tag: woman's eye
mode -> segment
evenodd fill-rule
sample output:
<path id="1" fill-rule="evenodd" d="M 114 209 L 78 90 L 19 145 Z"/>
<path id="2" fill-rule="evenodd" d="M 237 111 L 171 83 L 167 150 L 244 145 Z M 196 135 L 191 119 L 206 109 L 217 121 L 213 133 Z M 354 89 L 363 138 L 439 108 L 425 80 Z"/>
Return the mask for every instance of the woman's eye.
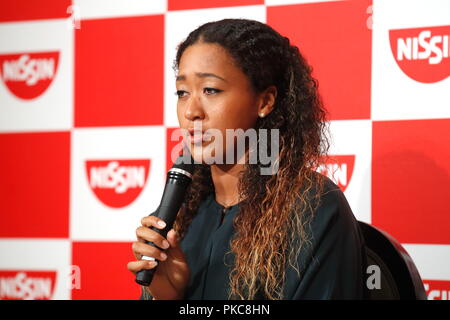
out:
<path id="1" fill-rule="evenodd" d="M 204 88 L 203 92 L 208 95 L 216 94 L 220 92 L 222 92 L 222 90 L 213 88 Z M 188 94 L 187 91 L 182 90 L 178 90 L 174 93 L 179 97 L 177 98 L 182 98 L 186 96 Z"/>
<path id="2" fill-rule="evenodd" d="M 176 96 L 177 94 L 178 98 L 181 98 L 185 95 L 186 91 L 182 90 L 177 90 L 175 93 Z"/>
<path id="3" fill-rule="evenodd" d="M 221 92 L 222 92 L 222 90 L 211 88 L 204 88 L 204 93 L 209 94 L 207 95 L 211 94 L 215 94 Z"/>

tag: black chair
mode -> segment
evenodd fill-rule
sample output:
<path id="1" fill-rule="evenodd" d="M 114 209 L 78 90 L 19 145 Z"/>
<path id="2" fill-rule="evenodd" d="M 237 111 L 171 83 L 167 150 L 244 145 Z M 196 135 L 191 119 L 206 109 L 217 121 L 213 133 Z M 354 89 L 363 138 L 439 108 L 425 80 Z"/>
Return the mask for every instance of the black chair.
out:
<path id="1" fill-rule="evenodd" d="M 379 267 L 381 278 L 379 289 L 375 288 L 367 289 L 368 297 L 369 300 L 426 300 L 427 298 L 423 283 L 421 278 L 414 263 L 409 255 L 399 242 L 387 233 L 371 225 L 358 221 L 361 230 L 366 243 L 366 250 L 367 266 L 375 265 Z"/>

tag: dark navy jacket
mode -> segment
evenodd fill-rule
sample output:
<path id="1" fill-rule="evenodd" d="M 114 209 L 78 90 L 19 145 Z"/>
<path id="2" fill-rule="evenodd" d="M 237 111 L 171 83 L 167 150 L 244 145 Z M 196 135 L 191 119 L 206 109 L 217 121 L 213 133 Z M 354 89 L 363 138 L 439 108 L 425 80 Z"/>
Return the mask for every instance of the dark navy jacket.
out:
<path id="1" fill-rule="evenodd" d="M 326 178 L 325 189 L 318 209 L 314 212 L 308 232 L 311 244 L 300 251 L 298 258 L 299 266 L 303 271 L 300 278 L 292 267 L 287 267 L 284 292 L 284 299 L 364 299 L 364 285 L 365 260 L 364 241 L 355 218 L 342 191 L 330 180 Z M 181 247 L 186 256 L 191 273 L 189 284 L 184 299 L 228 299 L 229 284 L 229 273 L 234 260 L 234 254 L 225 254 L 230 251 L 230 240 L 234 234 L 233 219 L 239 209 L 239 204 L 230 207 L 226 210 L 222 221 L 223 208 L 215 199 L 213 192 L 201 204 L 184 238 L 181 242 Z M 264 296 L 258 296 L 257 299 L 264 299 Z"/>
<path id="2" fill-rule="evenodd" d="M 310 227 L 311 245 L 300 252 L 298 259 L 299 265 L 303 270 L 301 279 L 293 268 L 287 267 L 284 294 L 284 299 L 362 299 L 363 297 L 365 255 L 362 236 L 355 218 L 342 191 L 333 183 L 327 179 L 325 186 L 325 192 L 319 207 L 313 216 Z M 187 299 L 228 299 L 229 275 L 234 258 L 233 254 L 226 255 L 230 248 L 229 243 L 234 233 L 233 220 L 239 209 L 239 203 L 227 209 L 221 224 L 223 207 L 215 201 L 214 194 L 210 194 L 202 203 L 185 236 L 181 243 L 181 247 L 185 253 L 191 272 L 190 282 L 185 297 Z"/>

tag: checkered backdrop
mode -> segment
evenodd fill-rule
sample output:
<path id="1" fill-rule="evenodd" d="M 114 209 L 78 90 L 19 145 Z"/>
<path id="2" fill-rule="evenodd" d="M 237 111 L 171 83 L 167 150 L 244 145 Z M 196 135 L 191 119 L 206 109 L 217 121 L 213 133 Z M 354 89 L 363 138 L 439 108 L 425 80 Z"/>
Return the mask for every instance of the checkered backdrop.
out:
<path id="1" fill-rule="evenodd" d="M 154 210 L 159 204 L 174 142 L 170 142 L 170 134 L 177 126 L 173 63 L 176 45 L 193 29 L 203 23 L 224 18 L 249 18 L 268 23 L 298 46 L 313 66 L 325 104 L 330 113 L 331 153 L 335 160 L 320 169 L 325 173 L 335 171 L 334 179 L 344 191 L 357 218 L 381 228 L 400 241 L 412 257 L 424 281 L 429 299 L 450 299 L 450 89 L 449 70 L 450 1 L 442 0 L 401 1 L 365 0 L 354 1 L 236 0 L 126 0 L 2 0 L 0 4 L 0 196 L 0 299 L 136 299 L 141 291 L 125 265 L 133 258 L 131 245 L 141 218 Z"/>

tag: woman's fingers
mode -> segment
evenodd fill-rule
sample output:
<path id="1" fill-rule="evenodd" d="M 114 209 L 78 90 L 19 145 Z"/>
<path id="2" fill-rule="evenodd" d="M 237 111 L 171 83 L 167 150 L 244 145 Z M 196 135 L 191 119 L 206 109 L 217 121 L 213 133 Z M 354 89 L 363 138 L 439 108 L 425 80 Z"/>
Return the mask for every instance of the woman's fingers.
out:
<path id="1" fill-rule="evenodd" d="M 166 225 L 166 223 L 161 219 L 155 216 L 147 216 L 141 219 L 141 224 L 144 226 L 149 227 L 153 226 L 159 229 L 164 229 L 164 228 Z"/>
<path id="2" fill-rule="evenodd" d="M 167 259 L 167 254 L 153 246 L 137 241 L 139 242 L 133 242 L 132 246 L 133 254 L 134 252 L 136 258 L 138 259 L 138 258 L 143 256 L 152 257 L 158 260 L 163 261 Z"/>
<path id="3" fill-rule="evenodd" d="M 138 261 L 132 261 L 127 264 L 127 266 L 128 270 L 135 274 L 141 270 L 146 269 L 153 269 L 158 264 L 157 261 L 151 261 L 142 260 Z"/>
<path id="4" fill-rule="evenodd" d="M 148 241 L 152 242 L 159 247 L 163 249 L 167 249 L 169 247 L 169 243 L 163 236 L 151 229 L 145 226 L 141 226 L 136 229 L 136 235 L 139 241 L 143 242 Z"/>

